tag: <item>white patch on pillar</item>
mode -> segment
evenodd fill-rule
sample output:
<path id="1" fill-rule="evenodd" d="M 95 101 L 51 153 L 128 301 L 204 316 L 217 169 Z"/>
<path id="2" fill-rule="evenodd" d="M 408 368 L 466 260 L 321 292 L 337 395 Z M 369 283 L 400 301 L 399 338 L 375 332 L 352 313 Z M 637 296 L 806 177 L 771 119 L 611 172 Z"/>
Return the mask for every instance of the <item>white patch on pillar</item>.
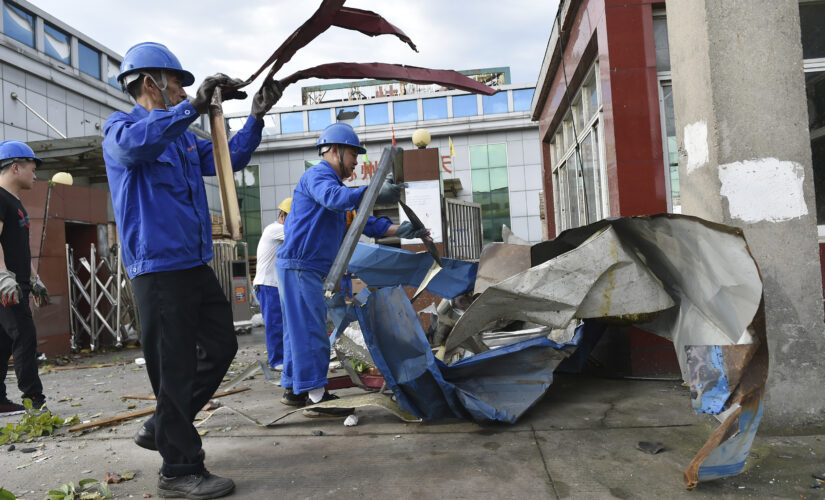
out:
<path id="1" fill-rule="evenodd" d="M 721 195 L 727 198 L 731 218 L 738 219 L 748 223 L 769 222 L 780 222 L 808 215 L 808 211 L 803 192 L 804 170 L 801 164 L 789 161 L 781 161 L 775 158 L 764 158 L 720 165 L 718 171 L 721 187 Z"/>
<path id="2" fill-rule="evenodd" d="M 705 165 L 709 160 L 709 149 L 708 142 L 707 125 L 705 121 L 700 121 L 685 126 L 683 137 L 687 159 L 686 170 L 689 175 L 696 169 Z"/>

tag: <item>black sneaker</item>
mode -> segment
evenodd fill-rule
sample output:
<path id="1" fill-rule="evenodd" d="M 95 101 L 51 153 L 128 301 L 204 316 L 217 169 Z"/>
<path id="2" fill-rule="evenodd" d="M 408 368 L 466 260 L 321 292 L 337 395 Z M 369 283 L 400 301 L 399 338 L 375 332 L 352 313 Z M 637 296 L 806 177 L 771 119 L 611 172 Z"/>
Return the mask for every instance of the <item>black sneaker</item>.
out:
<path id="1" fill-rule="evenodd" d="M 26 399 L 30 399 L 32 403 L 31 409 L 26 411 L 32 416 L 39 416 L 50 411 L 45 403 L 46 399 L 42 395 L 38 398 L 24 398 L 24 404 Z"/>
<path id="2" fill-rule="evenodd" d="M 145 449 L 156 451 L 157 447 L 155 442 L 155 438 L 154 431 L 149 429 L 145 425 L 141 425 L 138 431 L 134 437 L 134 442 L 139 446 Z"/>
<path id="3" fill-rule="evenodd" d="M 161 474 L 158 480 L 158 488 L 157 492 L 159 497 L 184 498 L 192 500 L 204 500 L 222 497 L 227 495 L 233 492 L 235 487 L 234 482 L 230 479 L 211 474 L 204 469 L 203 473 L 171 477 L 167 477 Z"/>
<path id="4" fill-rule="evenodd" d="M 288 388 L 285 391 L 281 399 L 280 398 L 280 402 L 285 405 L 298 407 L 302 407 L 306 405 L 308 401 L 308 393 L 296 394 L 292 391 L 294 390 Z"/>
<path id="5" fill-rule="evenodd" d="M 11 401 L 6 398 L 0 399 L 0 416 L 8 416 L 17 415 L 21 414 L 26 413 L 26 408 L 22 405 L 15 403 Z"/>
<path id="6" fill-rule="evenodd" d="M 302 414 L 306 417 L 310 418 L 329 417 L 345 417 L 354 413 L 354 408 L 307 408 L 302 411 Z M 323 402 L 341 399 L 336 395 L 325 391 L 319 403 Z M 307 403 L 308 405 L 315 404 L 310 400 L 308 398 Z"/>

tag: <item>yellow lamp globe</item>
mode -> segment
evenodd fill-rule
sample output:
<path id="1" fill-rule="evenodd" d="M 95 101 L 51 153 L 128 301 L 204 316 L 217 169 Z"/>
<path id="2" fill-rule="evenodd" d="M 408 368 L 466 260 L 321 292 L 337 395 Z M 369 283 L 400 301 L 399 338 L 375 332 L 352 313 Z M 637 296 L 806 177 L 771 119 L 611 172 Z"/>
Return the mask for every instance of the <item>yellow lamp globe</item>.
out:
<path id="1" fill-rule="evenodd" d="M 421 128 L 416 130 L 413 134 L 412 139 L 413 144 L 420 149 L 426 148 L 430 144 L 431 140 L 431 134 L 425 129 Z"/>

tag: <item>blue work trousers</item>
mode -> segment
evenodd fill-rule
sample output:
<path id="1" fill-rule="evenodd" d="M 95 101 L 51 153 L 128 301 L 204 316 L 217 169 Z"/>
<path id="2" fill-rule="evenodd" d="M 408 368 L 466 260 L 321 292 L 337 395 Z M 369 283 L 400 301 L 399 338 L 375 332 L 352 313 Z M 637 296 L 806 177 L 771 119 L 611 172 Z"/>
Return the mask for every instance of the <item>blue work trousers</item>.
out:
<path id="1" fill-rule="evenodd" d="M 256 295 L 260 305 L 265 328 L 265 336 L 269 367 L 274 368 L 278 365 L 283 363 L 284 354 L 283 325 L 281 306 L 278 287 L 263 285 L 255 286 Z"/>
<path id="2" fill-rule="evenodd" d="M 323 295 L 323 277 L 320 272 L 304 269 L 285 269 L 277 267 L 284 331 L 284 369 L 281 376 L 281 385 L 297 394 L 326 386 L 330 355 L 330 348 L 326 324 L 326 306 Z"/>

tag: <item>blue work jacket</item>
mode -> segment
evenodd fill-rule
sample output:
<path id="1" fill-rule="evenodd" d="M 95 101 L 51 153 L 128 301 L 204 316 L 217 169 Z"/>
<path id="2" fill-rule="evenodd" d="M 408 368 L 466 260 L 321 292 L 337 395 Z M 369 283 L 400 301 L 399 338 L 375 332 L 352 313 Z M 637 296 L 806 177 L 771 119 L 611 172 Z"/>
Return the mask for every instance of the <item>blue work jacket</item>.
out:
<path id="1" fill-rule="evenodd" d="M 117 111 L 108 118 L 104 126 L 103 152 L 116 220 L 121 242 L 123 263 L 130 278 L 152 272 L 188 269 L 208 262 L 213 258 L 210 214 L 202 177 L 215 175 L 212 143 L 199 138 L 186 128 L 200 116 L 187 99 L 168 110 L 155 109 L 150 112 L 138 104 L 128 113 Z M 260 141 L 263 122 L 250 116 L 243 128 L 228 142 L 234 171 L 246 166 Z"/>
<path id="2" fill-rule="evenodd" d="M 294 190 L 291 208 L 285 223 L 285 240 L 277 251 L 276 267 L 286 269 L 307 269 L 326 274 L 329 270 L 347 231 L 346 211 L 357 209 L 366 187 L 352 188 L 346 187 L 334 169 L 325 161 L 321 162 L 305 171 Z M 370 216 L 363 232 L 368 236 L 376 238 L 384 235 L 392 223 L 387 217 L 377 218 Z"/>

